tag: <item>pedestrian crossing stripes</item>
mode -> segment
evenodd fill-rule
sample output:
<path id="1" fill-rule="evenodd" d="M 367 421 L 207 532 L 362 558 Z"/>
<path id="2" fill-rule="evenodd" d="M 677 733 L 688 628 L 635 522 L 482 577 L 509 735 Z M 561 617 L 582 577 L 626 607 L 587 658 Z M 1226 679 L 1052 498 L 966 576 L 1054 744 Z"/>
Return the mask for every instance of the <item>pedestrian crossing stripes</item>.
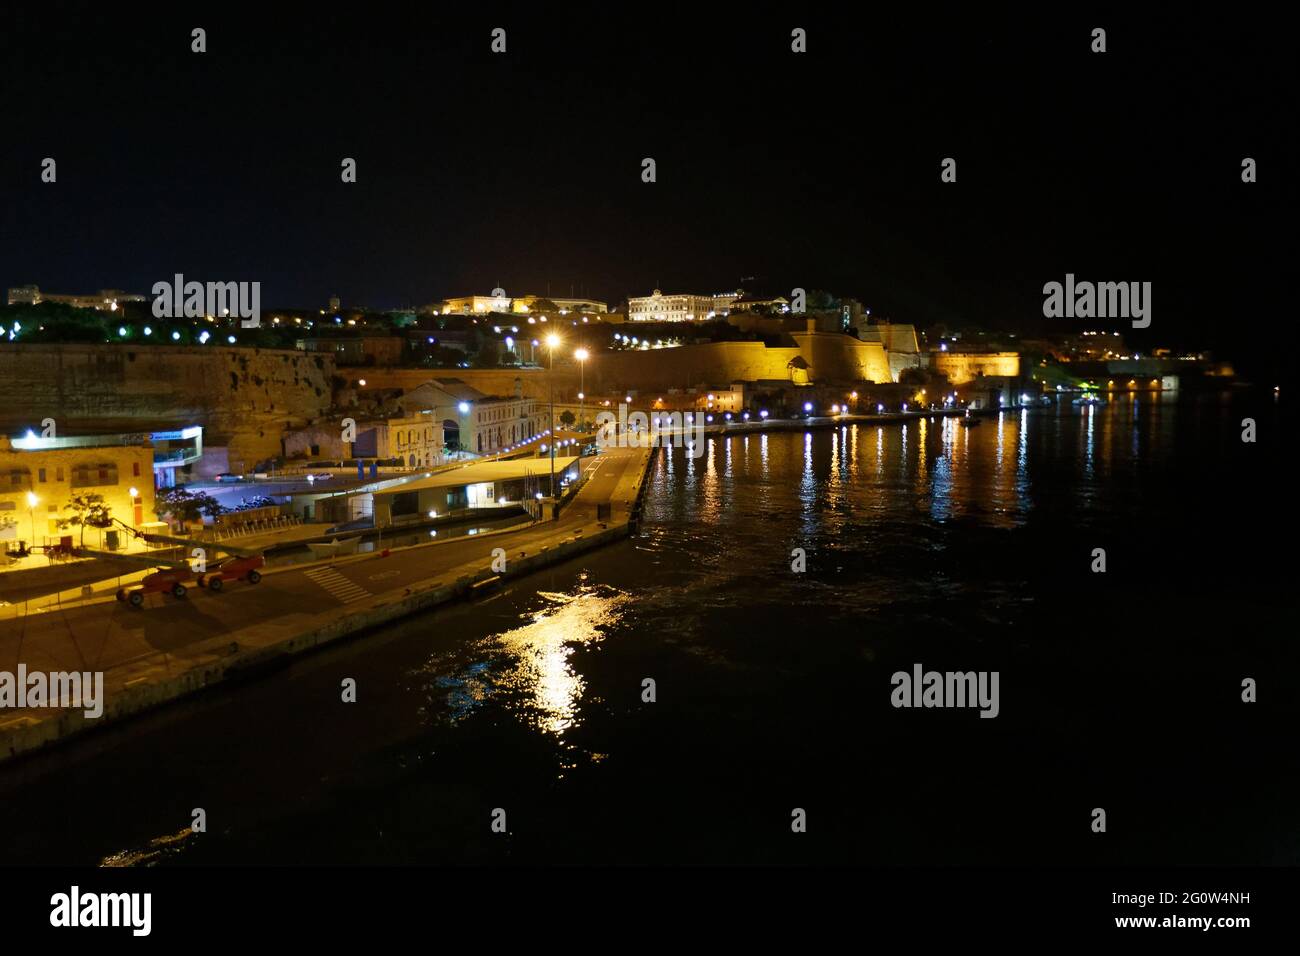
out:
<path id="1" fill-rule="evenodd" d="M 345 604 L 354 602 L 371 596 L 371 592 L 349 580 L 332 567 L 325 567 L 305 571 L 306 576 L 325 590 L 332 596 Z"/>

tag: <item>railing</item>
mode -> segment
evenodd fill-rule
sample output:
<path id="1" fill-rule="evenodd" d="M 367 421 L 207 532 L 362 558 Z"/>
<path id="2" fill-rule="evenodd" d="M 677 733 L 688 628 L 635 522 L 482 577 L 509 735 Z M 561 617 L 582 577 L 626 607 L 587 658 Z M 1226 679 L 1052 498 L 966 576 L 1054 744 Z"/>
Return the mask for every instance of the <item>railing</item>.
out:
<path id="1" fill-rule="evenodd" d="M 304 521 L 301 517 L 294 515 L 283 515 L 273 518 L 261 518 L 245 522 L 229 523 L 204 529 L 199 538 L 205 541 L 221 541 L 239 537 L 284 530 L 302 525 Z"/>

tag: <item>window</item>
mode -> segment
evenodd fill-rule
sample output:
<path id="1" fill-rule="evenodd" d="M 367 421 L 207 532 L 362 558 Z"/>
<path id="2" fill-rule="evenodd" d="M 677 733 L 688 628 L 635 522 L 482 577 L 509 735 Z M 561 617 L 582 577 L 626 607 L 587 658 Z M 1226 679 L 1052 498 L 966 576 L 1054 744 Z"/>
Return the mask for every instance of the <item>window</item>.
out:
<path id="1" fill-rule="evenodd" d="M 56 482 L 64 482 L 64 472 L 62 466 L 56 467 Z"/>
<path id="2" fill-rule="evenodd" d="M 133 477 L 139 477 L 141 473 L 140 470 L 140 465 L 138 461 L 134 461 L 133 464 Z"/>
<path id="3" fill-rule="evenodd" d="M 40 483 L 45 483 L 47 480 L 46 468 L 40 468 L 38 471 L 38 475 Z"/>

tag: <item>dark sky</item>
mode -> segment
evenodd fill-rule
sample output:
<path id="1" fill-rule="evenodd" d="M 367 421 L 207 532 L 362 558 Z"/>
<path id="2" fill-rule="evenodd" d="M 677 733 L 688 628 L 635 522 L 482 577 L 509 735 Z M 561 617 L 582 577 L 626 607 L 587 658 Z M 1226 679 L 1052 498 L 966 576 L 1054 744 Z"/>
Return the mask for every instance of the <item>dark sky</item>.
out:
<path id="1" fill-rule="evenodd" d="M 750 5 L 702 13 L 699 5 L 562 4 L 549 11 L 482 4 L 454 16 L 437 5 L 360 5 L 332 14 L 323 3 L 281 16 L 268 3 L 236 15 L 225 5 L 177 4 L 148 13 L 102 4 L 10 6 L 0 41 L 4 149 L 0 151 L 0 287 L 33 282 L 54 293 L 118 287 L 141 292 L 177 271 L 201 280 L 261 280 L 266 306 L 317 306 L 335 292 L 348 304 L 403 306 L 503 286 L 509 294 L 584 291 L 612 301 L 651 290 L 717 292 L 750 275 L 772 288 L 831 288 L 903 320 L 1041 328 L 1042 283 L 1074 272 L 1081 280 L 1154 282 L 1152 336 L 1176 344 L 1228 347 L 1244 326 L 1281 329 L 1294 262 L 1295 66 L 1288 33 L 1259 8 L 1182 8 L 1148 20 L 1108 5 L 1070 4 L 1049 15 L 921 6 L 914 18 L 883 17 L 866 5 L 791 5 L 758 18 Z M 808 30 L 809 53 L 790 53 L 790 29 Z M 359 183 L 340 183 L 342 157 L 357 158 Z M 492 27 L 507 29 L 508 53 L 489 53 Z M 1108 53 L 1089 52 L 1092 27 L 1107 28 Z M 57 158 L 58 183 L 39 182 L 42 157 Z M 1240 182 L 1242 157 L 1259 161 L 1259 183 Z M 958 183 L 940 183 L 940 159 L 957 159 Z M 190 53 L 192 27 L 207 29 L 208 53 Z M 641 183 L 640 161 L 656 158 L 659 182 Z"/>

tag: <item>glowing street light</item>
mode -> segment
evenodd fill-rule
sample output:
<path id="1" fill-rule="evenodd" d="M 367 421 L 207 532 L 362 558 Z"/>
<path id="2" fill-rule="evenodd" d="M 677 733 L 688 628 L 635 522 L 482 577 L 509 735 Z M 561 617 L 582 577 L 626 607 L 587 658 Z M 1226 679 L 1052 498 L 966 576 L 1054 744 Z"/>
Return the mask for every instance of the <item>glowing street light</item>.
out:
<path id="1" fill-rule="evenodd" d="M 26 494 L 26 499 L 29 506 L 29 515 L 31 520 L 32 536 L 32 541 L 33 547 L 36 543 L 36 532 L 34 514 L 35 507 L 39 500 L 38 496 L 33 492 L 29 490 Z"/>
<path id="2" fill-rule="evenodd" d="M 554 395 L 553 362 L 555 349 L 561 342 L 560 336 L 555 333 L 551 333 L 546 336 L 546 342 L 548 346 L 548 385 L 550 412 L 550 427 L 548 434 L 554 435 L 555 426 Z M 549 449 L 550 477 L 549 493 L 553 498 L 555 487 L 555 452 L 554 441 L 550 441 Z"/>
<path id="3" fill-rule="evenodd" d="M 580 390 L 579 394 L 580 404 L 579 429 L 583 429 L 585 422 L 585 362 L 589 357 L 590 353 L 583 346 L 575 350 L 574 357 L 580 362 Z"/>

